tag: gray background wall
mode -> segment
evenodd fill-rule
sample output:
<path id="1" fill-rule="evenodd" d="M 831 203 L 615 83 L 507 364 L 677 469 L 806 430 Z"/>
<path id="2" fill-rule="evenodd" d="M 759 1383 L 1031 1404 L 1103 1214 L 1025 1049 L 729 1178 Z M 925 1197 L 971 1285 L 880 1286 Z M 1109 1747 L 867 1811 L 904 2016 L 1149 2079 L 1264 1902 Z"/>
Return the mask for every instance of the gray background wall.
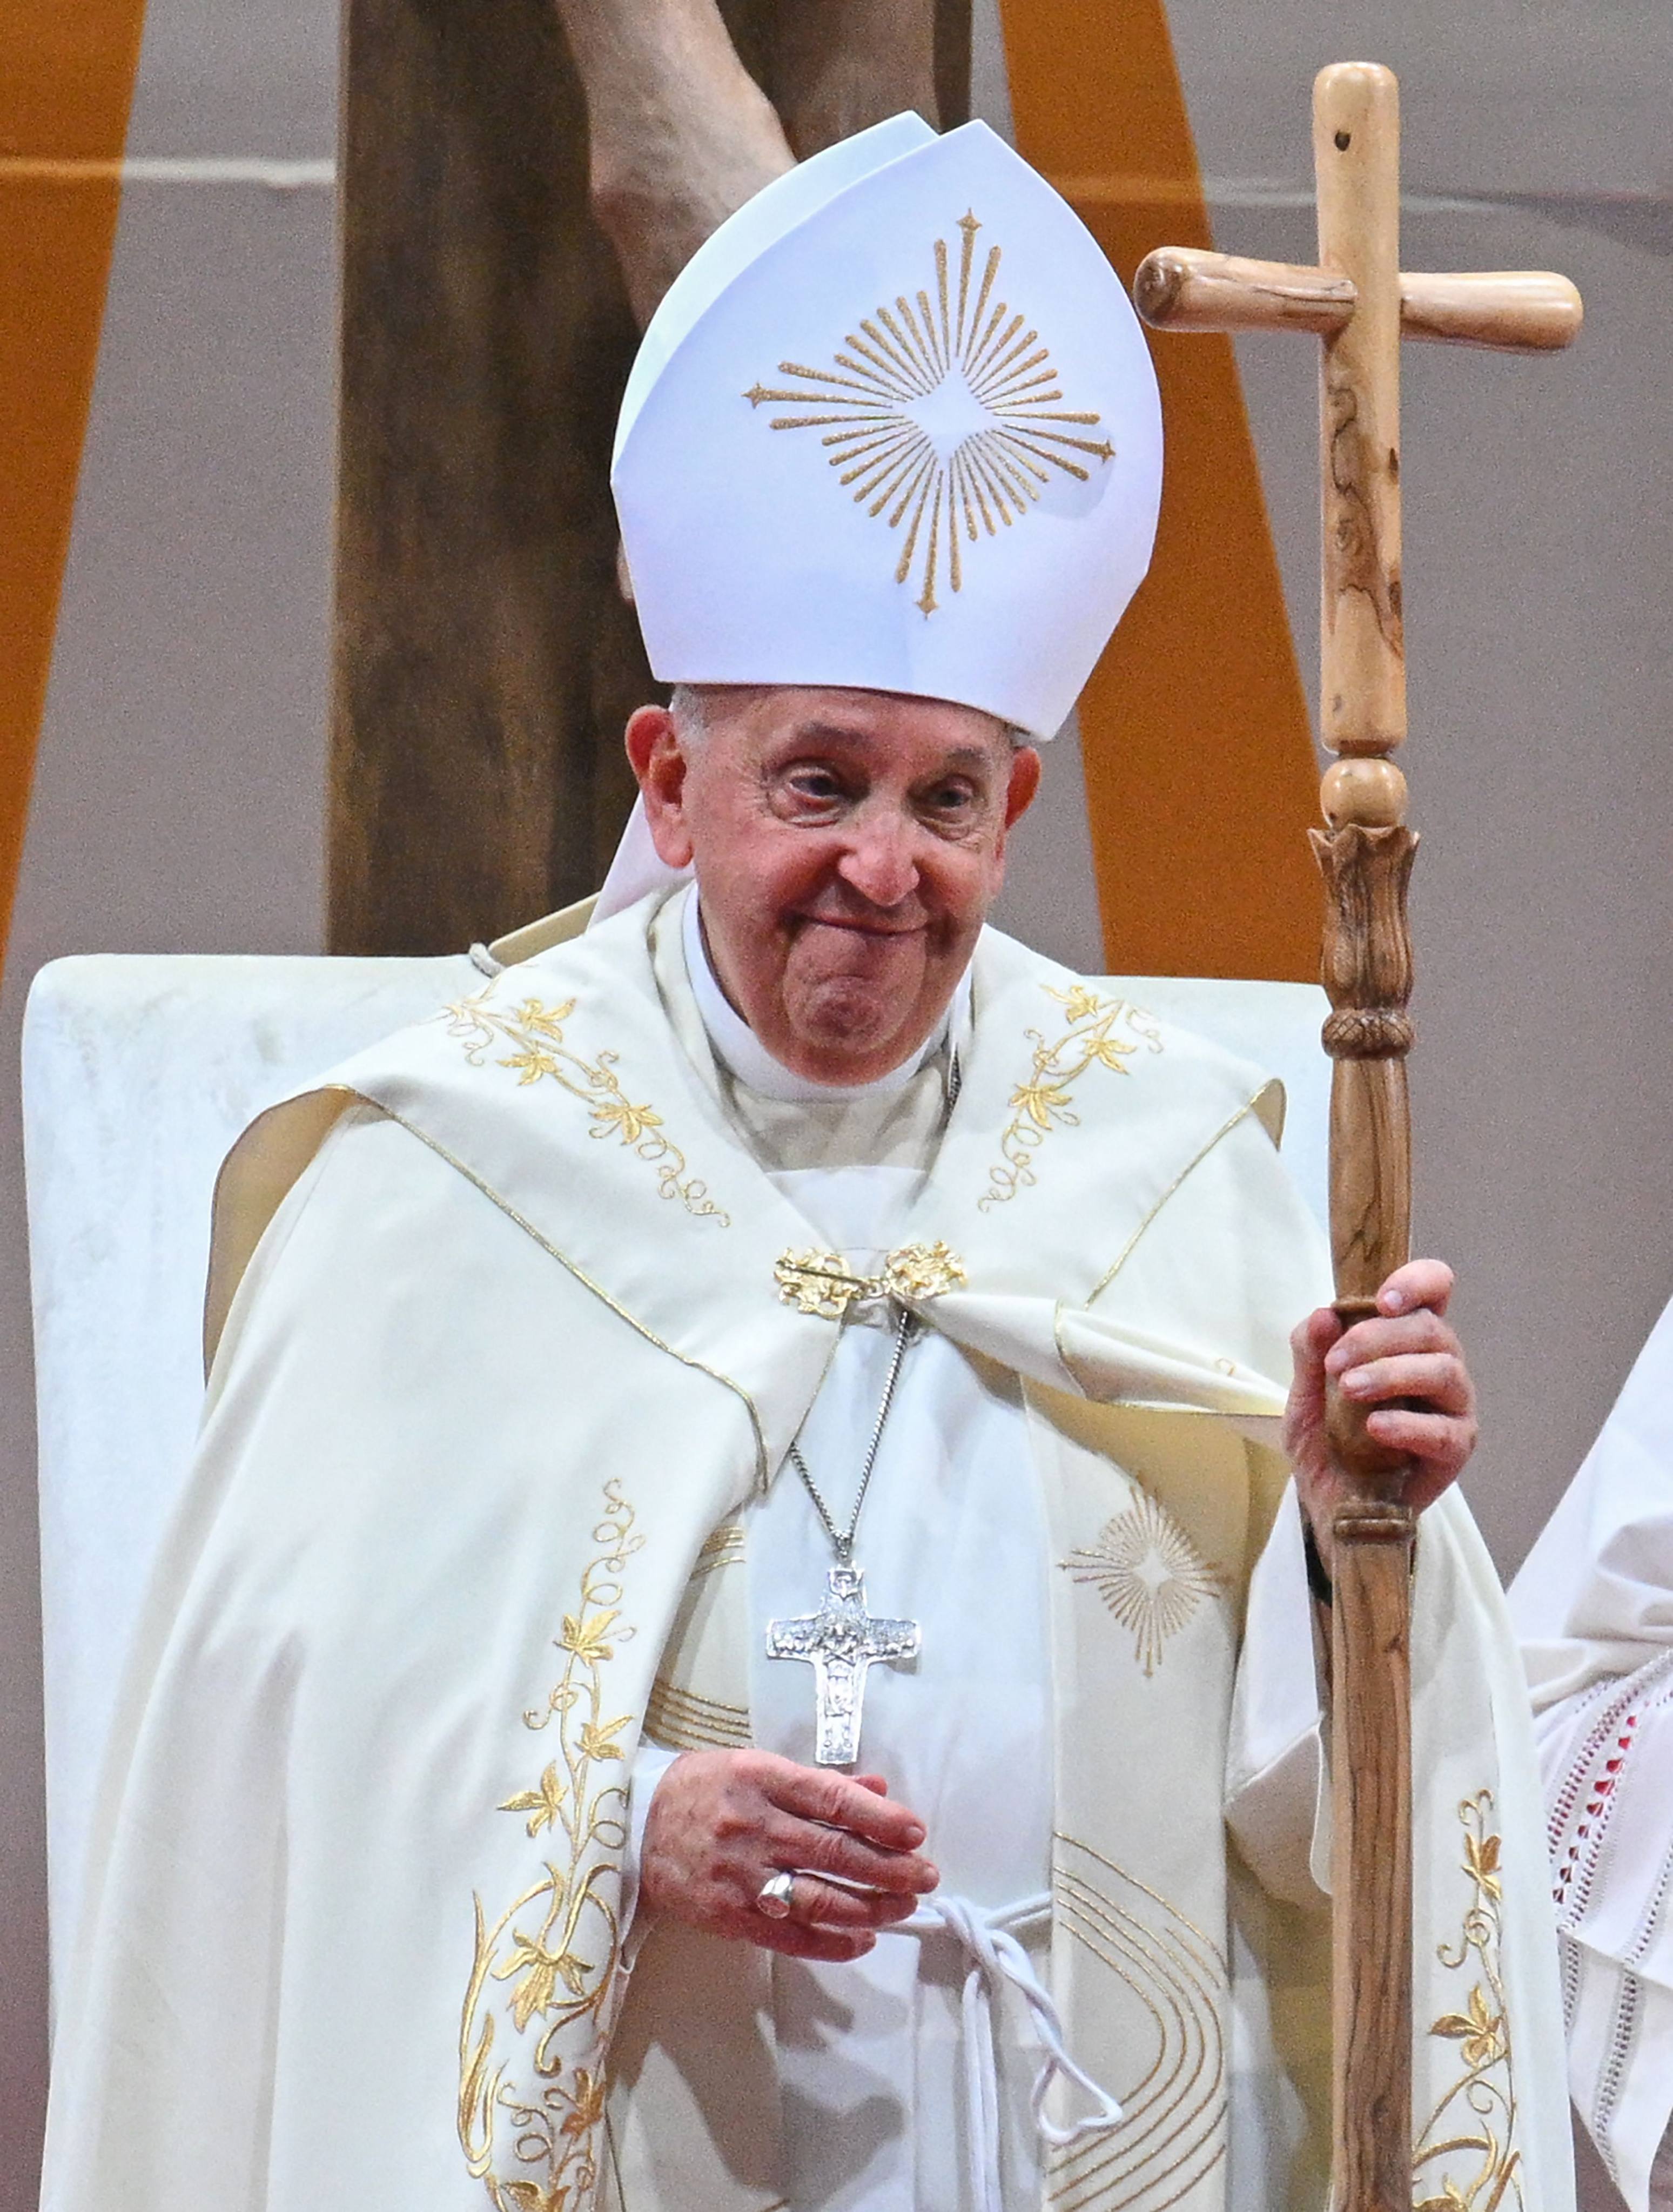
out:
<path id="1" fill-rule="evenodd" d="M 1414 818 L 1426 835 L 1415 889 L 1421 1046 L 1414 1061 L 1422 1242 L 1455 1259 L 1488 1427 L 1469 1490 L 1503 1569 L 1512 1571 L 1587 1444 L 1673 1281 L 1673 1217 L 1662 1164 L 1673 1149 L 1672 799 L 1661 753 L 1673 702 L 1668 629 L 1670 325 L 1673 312 L 1673 14 L 1646 1 L 1413 0 L 1401 11 L 1313 0 L 1172 0 L 1171 18 L 1222 246 L 1308 258 L 1306 84 L 1323 61 L 1365 54 L 1400 71 L 1406 107 L 1407 265 L 1563 267 L 1586 293 L 1589 325 L 1577 356 L 1544 365 L 1409 349 L 1405 447 Z M 0 1003 L 0 2212 L 32 2204 L 46 2032 L 38 1655 L 25 1257 L 15 1099 L 15 1035 L 27 979 L 46 958 L 77 950 L 304 950 L 319 946 L 331 417 L 331 200 L 336 27 L 332 1 L 151 0 L 95 403 L 11 954 Z M 1305 345 L 1273 340 L 1244 347 L 1245 379 L 1305 666 L 1315 605 L 1313 371 Z M 1049 808 L 1019 848 L 1015 917 L 1067 951 L 1086 946 L 1091 911 L 1073 750 L 1058 749 Z M 982 63 L 989 108 L 1001 96 L 990 41 Z M 1181 775 L 1212 773 L 1181 733 Z"/>

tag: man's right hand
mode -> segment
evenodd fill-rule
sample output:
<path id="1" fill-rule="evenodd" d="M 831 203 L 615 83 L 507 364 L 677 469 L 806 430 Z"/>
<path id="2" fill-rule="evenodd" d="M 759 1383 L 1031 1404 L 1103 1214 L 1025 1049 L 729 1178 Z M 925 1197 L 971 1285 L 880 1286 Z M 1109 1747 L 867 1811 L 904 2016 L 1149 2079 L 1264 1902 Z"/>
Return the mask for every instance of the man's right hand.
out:
<path id="1" fill-rule="evenodd" d="M 909 1917 L 921 1896 L 938 1886 L 937 1869 L 916 1851 L 926 1833 L 918 1816 L 888 1798 L 883 1778 L 806 1766 L 768 1753 L 748 1751 L 684 1753 L 666 1770 L 656 1788 L 646 1820 L 641 1858 L 640 1900 L 644 1908 L 709 1931 L 804 1959 L 849 1962 L 873 1948 L 876 1929 Z M 782 1870 L 794 1873 L 789 1917 L 769 1918 L 757 1902 L 763 1882 Z"/>

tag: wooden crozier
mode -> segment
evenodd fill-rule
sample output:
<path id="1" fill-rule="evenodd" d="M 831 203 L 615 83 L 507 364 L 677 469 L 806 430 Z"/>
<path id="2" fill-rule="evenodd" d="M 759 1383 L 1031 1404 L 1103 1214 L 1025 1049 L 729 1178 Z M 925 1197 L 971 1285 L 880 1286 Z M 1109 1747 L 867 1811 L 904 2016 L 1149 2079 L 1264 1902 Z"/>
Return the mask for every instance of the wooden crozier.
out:
<path id="1" fill-rule="evenodd" d="M 1145 319 L 1161 328 L 1226 331 L 1302 329 L 1323 338 L 1320 416 L 1323 539 L 1320 708 L 1324 744 L 1338 756 L 1321 786 L 1327 832 L 1310 832 L 1328 890 L 1322 977 L 1332 1007 L 1323 1037 L 1332 1062 L 1330 1212 L 1338 1313 L 1348 1322 L 1371 1313 L 1383 1279 L 1408 1256 L 1411 1178 L 1407 1076 L 1412 962 L 1405 896 L 1417 839 L 1405 823 L 1406 781 L 1391 758 L 1407 729 L 1401 588 L 1398 386 L 1402 337 L 1527 352 L 1565 347 L 1579 331 L 1582 304 L 1572 283 L 1549 273 L 1402 276 L 1398 261 L 1399 174 L 1397 83 L 1386 68 L 1345 63 L 1321 71 L 1313 91 L 1319 267 L 1304 269 L 1185 249 L 1159 248 L 1137 270 L 1135 295 Z M 1414 1518 L 1402 1495 L 1408 1463 L 1368 1437 L 1362 1413 L 1333 1389 L 1326 1412 L 1332 1438 L 1355 1484 L 1334 1520 L 1333 2204 L 1336 2212 L 1408 2212 L 1412 2201 L 1411 1761 L 1408 1631 Z"/>

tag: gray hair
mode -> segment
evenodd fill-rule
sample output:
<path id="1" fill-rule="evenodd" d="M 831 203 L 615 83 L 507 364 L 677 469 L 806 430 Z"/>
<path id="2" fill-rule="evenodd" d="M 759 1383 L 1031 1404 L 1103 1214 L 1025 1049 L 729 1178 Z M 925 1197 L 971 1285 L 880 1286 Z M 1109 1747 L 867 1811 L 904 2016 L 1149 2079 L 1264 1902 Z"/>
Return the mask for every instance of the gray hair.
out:
<path id="1" fill-rule="evenodd" d="M 703 688 L 679 682 L 672 688 L 668 706 L 678 736 L 683 744 L 691 744 L 706 735 L 710 726 L 709 702 Z"/>

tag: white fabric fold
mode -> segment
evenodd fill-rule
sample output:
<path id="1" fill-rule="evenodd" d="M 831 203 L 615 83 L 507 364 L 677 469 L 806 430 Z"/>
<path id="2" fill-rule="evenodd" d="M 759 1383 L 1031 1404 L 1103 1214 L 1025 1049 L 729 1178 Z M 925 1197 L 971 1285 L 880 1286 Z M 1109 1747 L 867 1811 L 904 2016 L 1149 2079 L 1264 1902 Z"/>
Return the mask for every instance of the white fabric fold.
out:
<path id="1" fill-rule="evenodd" d="M 692 879 L 691 867 L 674 868 L 661 860 L 652 838 L 642 796 L 636 799 L 586 927 L 590 932 L 654 891 L 669 892 Z"/>
<path id="2" fill-rule="evenodd" d="M 642 1735 L 634 1757 L 630 1785 L 626 1843 L 623 1856 L 621 1918 L 628 1931 L 624 1944 L 624 1963 L 630 1968 L 649 1925 L 649 1917 L 640 1911 L 639 1888 L 643 1860 L 644 1838 L 651 1805 L 664 1777 L 680 1754 Z"/>
<path id="3" fill-rule="evenodd" d="M 1285 1386 L 1249 1367 L 1211 1358 L 1186 1344 L 1152 1336 L 1110 1315 L 1022 1295 L 952 1291 L 922 1304 L 922 1312 L 937 1330 L 961 1346 L 1027 1375 L 1031 1380 L 1097 1401 L 1211 1413 L 1256 1431 L 1252 1440 L 1274 1445 L 1287 1401 Z"/>
<path id="4" fill-rule="evenodd" d="M 1329 1889 L 1330 1803 L 1324 1726 L 1326 1706 L 1317 1626 L 1306 1578 L 1302 1516 L 1293 1483 L 1286 1490 L 1272 1531 L 1251 1577 L 1228 1753 L 1226 1820 L 1250 1867 L 1272 1894 L 1304 1907 Z"/>

